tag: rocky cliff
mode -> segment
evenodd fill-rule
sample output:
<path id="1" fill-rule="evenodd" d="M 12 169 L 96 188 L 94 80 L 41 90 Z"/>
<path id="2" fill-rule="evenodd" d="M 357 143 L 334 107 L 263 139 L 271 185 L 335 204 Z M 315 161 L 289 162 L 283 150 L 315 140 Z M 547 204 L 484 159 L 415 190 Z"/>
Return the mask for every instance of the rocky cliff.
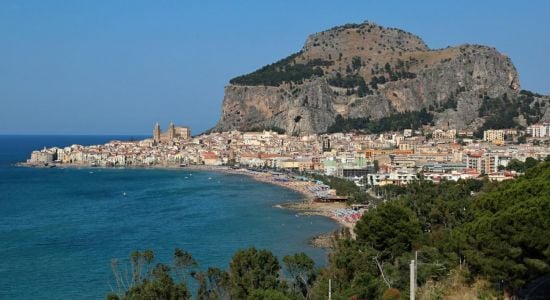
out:
<path id="1" fill-rule="evenodd" d="M 344 118 L 367 118 L 375 120 L 397 113 L 425 109 L 433 115 L 435 124 L 460 129 L 474 129 L 486 122 L 479 111 L 484 101 L 505 96 L 509 99 L 518 99 L 520 86 L 516 70 L 510 59 L 491 47 L 475 45 L 464 45 L 442 49 L 432 50 L 418 37 L 398 29 L 386 28 L 367 22 L 361 24 L 345 25 L 311 35 L 306 41 L 301 51 L 273 64 L 264 67 L 252 73 L 234 78 L 225 89 L 221 119 L 214 129 L 218 131 L 281 128 L 289 134 L 304 134 L 325 132 L 339 114 Z"/>

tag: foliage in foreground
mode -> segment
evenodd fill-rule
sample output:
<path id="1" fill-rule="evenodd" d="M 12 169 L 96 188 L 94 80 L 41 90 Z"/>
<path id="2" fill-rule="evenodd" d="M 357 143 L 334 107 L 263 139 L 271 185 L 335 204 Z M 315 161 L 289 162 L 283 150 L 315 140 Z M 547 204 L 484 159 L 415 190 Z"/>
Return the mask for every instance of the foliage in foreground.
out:
<path id="1" fill-rule="evenodd" d="M 236 251 L 231 261 L 229 271 L 224 271 L 217 268 L 209 268 L 205 271 L 198 270 L 198 264 L 190 254 L 180 249 L 175 249 L 172 265 L 154 263 L 154 253 L 149 250 L 142 252 L 133 252 L 130 256 L 130 275 L 127 268 L 121 270 L 117 260 L 112 263 L 117 289 L 106 297 L 111 300 L 122 299 L 192 299 L 192 292 L 188 285 L 188 279 L 194 279 L 196 284 L 195 299 L 205 300 L 214 299 L 268 299 L 279 300 L 306 299 L 313 284 L 317 273 L 315 269 L 313 260 L 304 253 L 289 255 L 283 258 L 284 271 L 288 278 L 282 277 L 282 269 L 276 256 L 267 250 L 259 250 L 255 248 Z"/>
<path id="2" fill-rule="evenodd" d="M 210 268 L 205 272 L 197 271 L 194 259 L 184 251 L 175 249 L 173 265 L 154 264 L 154 255 L 151 251 L 136 252 L 131 255 L 131 270 L 135 270 L 130 279 L 124 279 L 115 260 L 112 267 L 117 279 L 118 294 L 109 295 L 110 299 L 190 299 L 192 294 L 185 281 L 193 277 L 197 282 L 196 299 L 326 299 L 329 279 L 332 279 L 332 299 L 400 299 L 409 293 L 409 263 L 418 250 L 418 278 L 419 294 L 428 297 L 444 298 L 450 294 L 459 294 L 470 284 L 478 297 L 491 295 L 514 294 L 528 282 L 550 272 L 550 162 L 546 160 L 526 170 L 525 175 L 516 180 L 499 183 L 471 180 L 435 184 L 423 181 L 416 182 L 402 189 L 397 189 L 395 198 L 366 213 L 355 227 L 356 240 L 342 239 L 338 241 L 326 268 L 315 271 L 313 261 L 304 253 L 283 257 L 283 269 L 277 258 L 269 251 L 252 248 L 239 251 L 234 255 L 228 271 Z"/>
<path id="3" fill-rule="evenodd" d="M 313 299 L 323 299 L 330 277 L 333 282 L 335 299 L 348 299 L 353 296 L 359 299 L 379 299 L 391 288 L 406 294 L 409 288 L 409 261 L 414 258 L 414 251 L 419 251 L 418 284 L 422 286 L 429 282 L 438 282 L 447 278 L 452 270 L 470 270 L 462 273 L 468 283 L 476 282 L 480 279 L 488 282 L 489 288 L 515 294 L 527 282 L 550 272 L 550 191 L 550 162 L 544 162 L 526 171 L 525 175 L 514 181 L 495 183 L 470 180 L 456 182 L 444 182 L 438 185 L 420 181 L 410 185 L 394 200 L 389 201 L 366 213 L 356 226 L 357 240 L 341 240 L 330 257 L 329 266 L 322 271 L 313 291 Z"/>

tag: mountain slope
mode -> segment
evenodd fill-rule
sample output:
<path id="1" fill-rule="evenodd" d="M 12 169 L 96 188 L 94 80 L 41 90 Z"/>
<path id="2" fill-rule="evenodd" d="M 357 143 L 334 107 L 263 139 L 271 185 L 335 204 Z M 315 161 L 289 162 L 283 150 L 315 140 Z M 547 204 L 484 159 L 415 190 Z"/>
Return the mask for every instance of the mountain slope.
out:
<path id="1" fill-rule="evenodd" d="M 461 129 L 475 129 L 483 125 L 485 117 L 478 112 L 485 99 L 496 99 L 504 96 L 518 102 L 520 87 L 517 72 L 510 59 L 491 47 L 475 45 L 465 45 L 432 51 L 419 37 L 398 29 L 382 27 L 373 23 L 367 22 L 336 27 L 310 36 L 299 52 L 249 74 L 233 78 L 226 87 L 221 117 L 214 131 L 282 128 L 289 134 L 299 135 L 325 132 L 339 114 L 344 118 L 367 118 L 375 120 L 398 113 L 425 109 L 433 115 L 435 124 Z M 533 119 L 539 120 L 542 115 L 550 116 L 547 105 Z M 548 102 L 548 98 L 541 98 L 543 102 Z"/>

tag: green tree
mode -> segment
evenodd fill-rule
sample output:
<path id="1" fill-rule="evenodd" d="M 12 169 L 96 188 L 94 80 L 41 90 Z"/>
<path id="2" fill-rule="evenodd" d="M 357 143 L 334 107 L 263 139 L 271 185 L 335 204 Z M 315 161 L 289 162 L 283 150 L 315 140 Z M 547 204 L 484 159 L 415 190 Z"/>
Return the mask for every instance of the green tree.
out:
<path id="1" fill-rule="evenodd" d="M 270 289 L 266 290 L 255 290 L 245 299 L 250 300 L 293 300 L 283 292 L 278 290 Z"/>
<path id="2" fill-rule="evenodd" d="M 527 157 L 525 161 L 525 169 L 527 170 L 535 167 L 539 162 L 539 161 L 531 157 Z"/>
<path id="3" fill-rule="evenodd" d="M 382 258 L 386 258 L 391 256 L 397 257 L 406 252 L 411 251 L 413 242 L 417 239 L 421 232 L 421 227 L 417 217 L 410 209 L 398 203 L 393 202 L 389 202 L 379 206 L 374 210 L 368 212 L 358 221 L 355 230 L 358 241 L 367 244 L 380 253 Z"/>
<path id="4" fill-rule="evenodd" d="M 230 83 L 236 85 L 250 85 L 254 86 L 258 85 L 273 86 L 278 86 L 285 82 L 292 83 L 292 82 L 300 84 L 306 79 L 308 79 L 314 76 L 322 76 L 324 73 L 321 67 L 331 66 L 333 62 L 320 59 L 313 59 L 304 64 L 300 63 L 296 63 L 296 58 L 300 56 L 302 52 L 298 52 L 272 64 L 263 67 L 251 73 L 236 77 L 230 80 Z"/>
<path id="5" fill-rule="evenodd" d="M 309 291 L 315 279 L 314 261 L 308 256 L 304 252 L 300 253 L 297 253 L 293 255 L 288 255 L 283 258 L 283 261 L 285 268 L 291 277 L 294 289 L 301 293 L 304 297 L 308 298 Z"/>
<path id="6" fill-rule="evenodd" d="M 149 280 L 145 280 L 140 284 L 133 287 L 126 292 L 124 299 L 190 299 L 190 294 L 185 283 L 186 282 L 175 283 L 169 273 L 171 268 L 163 264 L 157 264 L 152 273 L 152 278 Z"/>
<path id="7" fill-rule="evenodd" d="M 225 299 L 230 289 L 230 282 L 229 275 L 226 271 L 216 268 L 209 267 L 207 271 L 207 278 L 208 284 L 210 291 L 210 295 L 212 299 Z"/>
<path id="8" fill-rule="evenodd" d="M 464 252 L 472 273 L 487 277 L 492 281 L 504 284 L 511 293 L 515 292 L 528 281 L 550 271 L 550 206 L 550 163 L 544 162 L 526 171 L 525 175 L 514 182 L 504 182 L 477 197 L 472 208 L 475 214 L 475 218 L 456 230 L 462 237 L 462 243 L 465 247 Z"/>
<path id="9" fill-rule="evenodd" d="M 177 276 L 182 280 L 186 280 L 186 275 L 192 271 L 192 270 L 198 266 L 196 261 L 191 254 L 181 249 L 177 248 L 174 251 L 173 260 L 174 270 Z"/>
<path id="10" fill-rule="evenodd" d="M 280 268 L 277 258 L 268 250 L 258 250 L 254 247 L 244 250 L 240 250 L 235 253 L 230 263 L 229 273 L 231 285 L 231 297 L 237 299 L 245 299 L 255 290 L 262 289 L 260 290 L 277 289 L 279 284 L 278 275 Z"/>

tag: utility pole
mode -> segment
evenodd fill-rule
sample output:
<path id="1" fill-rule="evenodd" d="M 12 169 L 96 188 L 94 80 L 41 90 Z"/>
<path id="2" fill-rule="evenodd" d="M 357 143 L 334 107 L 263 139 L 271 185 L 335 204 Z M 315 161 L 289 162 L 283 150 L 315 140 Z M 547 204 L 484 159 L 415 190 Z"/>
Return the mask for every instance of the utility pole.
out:
<path id="1" fill-rule="evenodd" d="M 410 300 L 415 300 L 415 267 L 416 269 L 415 264 L 416 266 L 415 260 L 411 260 L 410 267 Z"/>
<path id="2" fill-rule="evenodd" d="M 328 300 L 331 300 L 331 279 L 329 279 L 329 285 L 328 296 Z"/>
<path id="3" fill-rule="evenodd" d="M 416 291 L 418 283 L 418 272 L 417 274 L 418 268 L 418 251 L 415 251 L 415 275 L 414 273 L 415 279 L 415 284 L 414 286 L 415 290 L 414 291 L 416 295 Z"/>

